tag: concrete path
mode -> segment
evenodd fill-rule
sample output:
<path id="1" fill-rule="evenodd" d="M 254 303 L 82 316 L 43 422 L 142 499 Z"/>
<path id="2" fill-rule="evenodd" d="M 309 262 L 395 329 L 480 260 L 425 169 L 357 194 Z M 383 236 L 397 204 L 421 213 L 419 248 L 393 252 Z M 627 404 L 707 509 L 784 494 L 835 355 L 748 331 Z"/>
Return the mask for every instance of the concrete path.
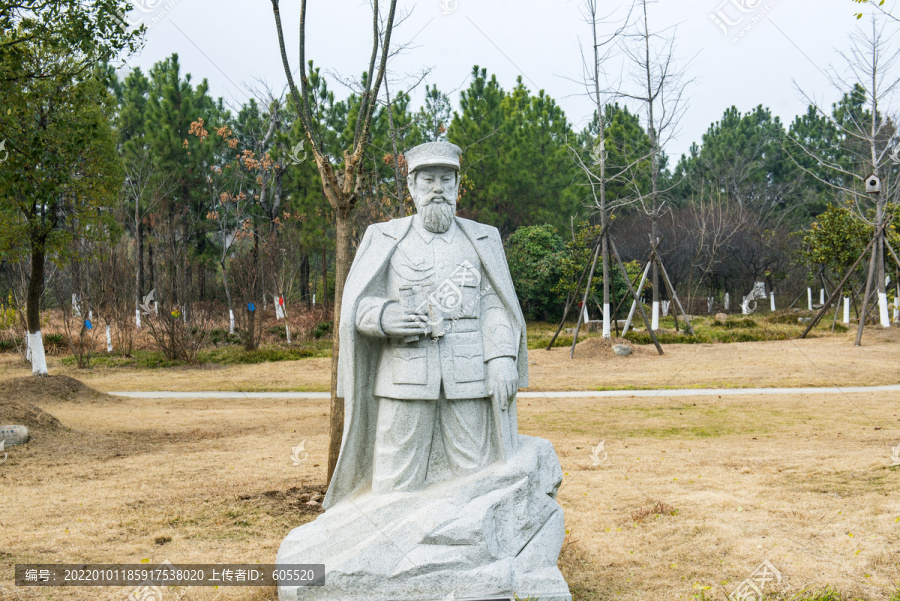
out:
<path id="1" fill-rule="evenodd" d="M 517 399 L 537 398 L 597 398 L 620 397 L 661 397 L 739 395 L 753 395 L 772 394 L 779 395 L 802 394 L 834 394 L 896 392 L 900 391 L 900 384 L 868 387 L 827 387 L 781 388 L 690 389 L 578 391 L 518 392 Z M 146 399 L 270 399 L 313 400 L 330 399 L 330 393 L 322 392 L 256 392 L 222 391 L 186 392 L 168 391 L 148 392 L 144 391 L 130 392 L 115 391 L 107 394 L 124 397 Z"/>

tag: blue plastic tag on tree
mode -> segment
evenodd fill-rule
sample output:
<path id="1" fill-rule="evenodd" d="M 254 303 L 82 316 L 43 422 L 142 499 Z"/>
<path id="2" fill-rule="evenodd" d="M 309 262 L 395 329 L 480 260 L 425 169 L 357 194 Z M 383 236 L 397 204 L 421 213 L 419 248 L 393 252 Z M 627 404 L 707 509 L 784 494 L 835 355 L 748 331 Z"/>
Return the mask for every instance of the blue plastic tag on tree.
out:
<path id="1" fill-rule="evenodd" d="M 255 311 L 255 307 L 254 303 L 250 302 L 252 303 L 248 303 L 247 307 L 250 312 L 251 312 Z"/>
<path id="2" fill-rule="evenodd" d="M 93 327 L 92 322 L 89 320 L 85 320 L 85 325 L 86 329 L 91 330 Z"/>

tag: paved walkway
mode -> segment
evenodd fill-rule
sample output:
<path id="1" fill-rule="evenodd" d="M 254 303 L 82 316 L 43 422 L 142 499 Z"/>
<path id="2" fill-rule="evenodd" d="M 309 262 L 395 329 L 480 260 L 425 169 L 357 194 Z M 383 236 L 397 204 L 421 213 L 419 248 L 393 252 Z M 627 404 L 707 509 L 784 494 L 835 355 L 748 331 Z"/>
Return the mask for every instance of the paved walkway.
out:
<path id="1" fill-rule="evenodd" d="M 796 388 L 674 389 L 644 390 L 569 391 L 519 392 L 517 398 L 521 399 L 534 398 L 597 398 L 620 397 L 656 397 L 740 395 L 752 395 L 773 394 L 778 395 L 801 394 L 837 394 L 891 392 L 900 391 L 900 384 L 868 387 L 818 387 Z M 115 391 L 107 394 L 124 397 L 146 399 L 272 399 L 311 400 L 330 399 L 330 393 L 322 392 L 261 392 L 215 391 L 189 392 L 165 391 L 151 392 L 145 391 L 123 392 Z"/>

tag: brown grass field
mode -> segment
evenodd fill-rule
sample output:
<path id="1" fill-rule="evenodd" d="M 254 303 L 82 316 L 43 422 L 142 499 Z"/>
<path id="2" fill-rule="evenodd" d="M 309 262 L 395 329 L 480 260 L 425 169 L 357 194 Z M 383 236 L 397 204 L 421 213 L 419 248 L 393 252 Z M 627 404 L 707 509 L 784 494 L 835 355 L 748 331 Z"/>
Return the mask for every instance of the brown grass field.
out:
<path id="1" fill-rule="evenodd" d="M 573 361 L 566 350 L 530 351 L 533 390 L 578 390 L 604 388 L 721 387 L 721 396 L 635 398 L 628 395 L 602 399 L 520 399 L 520 432 L 549 439 L 555 446 L 565 474 L 559 496 L 569 533 L 559 563 L 577 600 L 724 599 L 766 559 L 782 573 L 783 581 L 765 588 L 771 599 L 789 599 L 801 591 L 834 587 L 844 599 L 891 600 L 900 584 L 900 467 L 892 467 L 891 450 L 900 444 L 900 393 L 729 396 L 728 387 L 875 385 L 899 383 L 900 332 L 869 332 L 860 348 L 853 347 L 851 334 L 804 341 L 666 346 L 664 357 L 642 346 L 629 358 L 617 358 L 594 338 L 581 344 Z M 0 465 L 0 600 L 124 600 L 132 588 L 17 588 L 10 584 L 16 563 L 270 563 L 287 531 L 317 515 L 299 495 L 324 489 L 328 401 L 240 400 L 139 400 L 114 398 L 78 390 L 58 380 L 37 388 L 10 383 L 29 372 L 18 357 L 0 354 L 0 423 L 19 417 L 35 428 L 31 443 L 7 449 L 8 459 Z M 329 359 L 209 368 L 75 370 L 50 359 L 51 374 L 73 376 L 99 390 L 326 390 Z M 275 588 L 197 587 L 166 590 L 163 600 L 275 600 Z M 290 458 L 291 448 L 305 440 L 309 459 L 295 468 Z M 590 453 L 603 440 L 605 460 L 595 466 Z M 28 409 L 29 402 L 59 420 L 60 426 Z"/>

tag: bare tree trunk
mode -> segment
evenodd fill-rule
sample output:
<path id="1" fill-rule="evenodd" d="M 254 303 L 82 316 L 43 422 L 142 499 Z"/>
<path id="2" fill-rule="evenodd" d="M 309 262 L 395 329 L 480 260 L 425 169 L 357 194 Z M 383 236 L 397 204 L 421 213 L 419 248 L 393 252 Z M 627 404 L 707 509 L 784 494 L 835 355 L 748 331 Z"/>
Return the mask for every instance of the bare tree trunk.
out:
<path id="1" fill-rule="evenodd" d="M 319 257 L 316 257 L 316 264 L 314 270 L 311 266 L 312 282 L 312 291 L 313 301 L 315 301 L 315 298 L 318 291 L 319 264 Z"/>
<path id="2" fill-rule="evenodd" d="M 153 291 L 156 287 L 155 282 L 155 270 L 154 253 L 153 246 L 148 240 L 147 249 L 147 255 L 149 283 L 149 289 Z"/>
<path id="3" fill-rule="evenodd" d="M 605 121 L 599 87 L 600 69 L 599 44 L 597 34 L 596 0 L 588 5 L 591 12 L 594 56 L 594 88 L 596 109 L 598 118 L 598 145 L 600 150 L 597 154 L 599 165 L 599 185 L 601 229 L 604 233 L 601 242 L 601 258 L 603 285 L 603 324 L 602 337 L 607 339 L 611 338 L 610 327 L 610 285 L 608 233 L 607 229 L 608 215 L 606 200 L 606 174 Z"/>
<path id="4" fill-rule="evenodd" d="M 326 314 L 328 310 L 328 286 L 327 273 L 328 269 L 327 254 L 327 247 L 323 243 L 322 257 L 322 261 L 321 265 L 322 269 L 323 287 L 322 303 Z M 334 329 L 337 330 L 337 324 L 340 323 L 336 321 Z"/>
<path id="5" fill-rule="evenodd" d="M 310 100 L 306 70 L 306 0 L 301 0 L 299 23 L 299 53 L 300 89 L 295 85 L 285 46 L 279 0 L 271 0 L 282 62 L 290 93 L 297 114 L 302 123 L 314 155 L 325 195 L 334 213 L 336 230 L 335 287 L 335 308 L 333 314 L 333 334 L 330 442 L 327 477 L 329 484 L 337 462 L 343 431 L 343 399 L 337 396 L 337 372 L 340 342 L 339 332 L 340 312 L 344 283 L 350 268 L 351 214 L 356 204 L 361 183 L 360 174 L 363 164 L 364 152 L 369 142 L 371 124 L 378 98 L 380 87 L 385 79 L 397 0 L 390 0 L 389 13 L 382 32 L 380 27 L 379 0 L 373 0 L 373 44 L 360 101 L 359 111 L 354 130 L 352 147 L 343 152 L 343 173 L 338 174 L 324 153 L 322 141 L 312 123 L 312 104 Z M 325 307 L 327 313 L 327 271 L 324 271 Z M 323 269 L 327 269 L 326 255 L 323 251 Z"/>
<path id="6" fill-rule="evenodd" d="M 234 309 L 232 296 L 229 284 L 228 274 L 225 263 L 225 254 L 223 254 L 220 264 L 222 270 L 224 287 L 225 289 L 229 312 L 229 334 L 234 334 Z"/>
<path id="7" fill-rule="evenodd" d="M 399 150 L 397 140 L 397 133 L 394 121 L 391 100 L 387 81 L 384 81 L 387 105 L 387 109 L 394 161 L 395 182 L 396 184 L 399 213 L 398 217 L 404 217 L 406 214 L 406 209 L 404 201 L 403 185 L 399 159 Z"/>
<path id="8" fill-rule="evenodd" d="M 331 381 L 332 389 L 330 427 L 332 433 L 343 431 L 344 413 L 344 399 L 336 396 L 340 345 L 339 328 L 342 305 L 342 296 L 345 282 L 350 266 L 350 227 L 349 210 L 345 216 L 336 218 L 336 256 L 335 279 L 335 296 L 333 316 L 332 361 L 332 376 Z M 332 435 L 329 448 L 328 481 L 330 481 L 335 469 L 341 444 L 342 437 Z M 323 260 L 323 277 L 327 291 L 327 262 Z M 326 256 L 323 249 L 323 258 Z"/>
<path id="9" fill-rule="evenodd" d="M 310 292 L 309 287 L 310 281 L 310 267 L 309 256 L 308 253 L 302 255 L 300 265 L 300 288 L 301 302 L 304 302 L 309 308 L 310 302 Z"/>
<path id="10" fill-rule="evenodd" d="M 651 231 L 652 245 L 658 249 L 658 214 L 659 210 L 658 201 L 659 151 L 654 111 L 653 90 L 652 86 L 650 65 L 651 58 L 649 46 L 650 37 L 647 13 L 647 5 L 646 0 L 643 4 L 645 32 L 646 73 L 648 100 L 648 132 L 650 140 L 651 162 Z M 652 312 L 651 323 L 654 330 L 658 329 L 660 308 L 659 283 L 659 274 L 657 262 L 653 262 L 651 269 L 652 303 Z M 658 254 L 656 259 L 661 260 Z"/>
<path id="11" fill-rule="evenodd" d="M 31 241 L 31 276 L 28 284 L 26 306 L 26 318 L 29 341 L 29 347 L 31 351 L 32 373 L 36 376 L 44 376 L 48 375 L 41 331 L 40 310 L 40 303 L 43 292 L 44 284 L 45 250 L 45 240 L 36 239 L 33 237 Z"/>
<path id="12" fill-rule="evenodd" d="M 144 249 L 143 232 L 143 226 L 140 218 L 138 205 L 136 201 L 135 216 L 135 255 L 136 267 L 135 310 L 139 313 L 144 287 L 144 280 L 145 278 L 143 260 Z"/>
<path id="13" fill-rule="evenodd" d="M 258 301 L 262 296 L 262 308 L 265 309 L 267 305 L 265 295 L 265 277 L 263 264 L 259 261 L 259 225 L 254 221 L 254 242 L 252 259 L 253 261 L 253 268 L 258 276 L 253 279 L 254 286 L 251 294 L 254 301 Z"/>

